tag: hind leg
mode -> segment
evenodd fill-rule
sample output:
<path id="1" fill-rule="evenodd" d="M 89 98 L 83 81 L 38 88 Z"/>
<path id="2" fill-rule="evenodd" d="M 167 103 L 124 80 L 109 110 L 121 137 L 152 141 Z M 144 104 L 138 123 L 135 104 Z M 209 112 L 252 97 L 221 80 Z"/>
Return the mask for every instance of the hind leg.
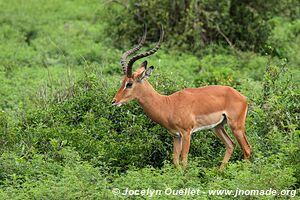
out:
<path id="1" fill-rule="evenodd" d="M 233 152 L 235 145 L 235 144 L 230 137 L 226 132 L 223 126 L 224 125 L 217 125 L 219 126 L 215 127 L 215 132 L 217 136 L 224 144 L 226 148 L 226 150 L 222 163 L 220 167 L 221 170 L 223 170 L 225 166 L 228 162 Z"/>
<path id="2" fill-rule="evenodd" d="M 230 121 L 229 119 L 228 123 L 230 127 L 231 131 L 232 129 L 233 134 L 237 140 L 242 149 L 244 154 L 244 158 L 245 160 L 249 160 L 250 159 L 251 149 L 250 151 L 250 146 L 247 140 L 247 136 L 246 138 L 244 123 L 237 121 Z"/>
<path id="3" fill-rule="evenodd" d="M 245 123 L 247 114 L 248 106 L 245 98 L 243 97 L 239 94 L 236 93 L 231 96 L 232 100 L 232 101 L 229 102 L 227 106 L 226 111 L 227 122 L 234 136 L 237 140 L 243 151 L 244 155 L 244 159 L 250 159 L 250 152 L 251 154 L 250 146 L 247 140 L 247 138 L 245 132 Z"/>

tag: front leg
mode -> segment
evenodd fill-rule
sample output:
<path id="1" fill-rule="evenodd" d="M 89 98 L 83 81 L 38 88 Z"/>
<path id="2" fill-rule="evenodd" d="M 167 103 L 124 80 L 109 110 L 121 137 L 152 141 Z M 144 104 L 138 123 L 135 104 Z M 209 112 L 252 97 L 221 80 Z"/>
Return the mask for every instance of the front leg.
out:
<path id="1" fill-rule="evenodd" d="M 186 169 L 187 168 L 188 160 L 188 156 L 190 145 L 190 134 L 191 134 L 190 130 L 183 132 L 182 137 L 182 149 L 181 153 L 183 169 Z"/>
<path id="2" fill-rule="evenodd" d="M 173 148 L 173 163 L 177 169 L 179 166 L 179 158 L 182 148 L 182 141 L 181 136 L 177 136 L 179 137 L 174 137 Z"/>

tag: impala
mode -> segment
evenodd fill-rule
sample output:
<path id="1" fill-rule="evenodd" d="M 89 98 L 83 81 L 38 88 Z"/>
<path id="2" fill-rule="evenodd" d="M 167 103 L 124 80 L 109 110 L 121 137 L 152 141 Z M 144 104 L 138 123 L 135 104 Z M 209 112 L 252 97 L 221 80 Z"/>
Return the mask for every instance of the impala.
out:
<path id="1" fill-rule="evenodd" d="M 124 74 L 123 80 L 120 88 L 113 99 L 112 105 L 119 106 L 131 100 L 136 99 L 143 109 L 146 114 L 154 121 L 167 129 L 174 138 L 173 157 L 173 162 L 176 167 L 182 165 L 184 169 L 187 168 L 188 154 L 190 146 L 191 134 L 196 131 L 213 128 L 217 136 L 224 144 L 226 148 L 225 154 L 220 168 L 223 169 L 225 165 L 229 160 L 234 150 L 235 144 L 226 132 L 224 128 L 224 124 L 228 124 L 234 136 L 243 150 L 245 160 L 250 158 L 250 147 L 245 134 L 245 123 L 247 111 L 247 105 L 246 98 L 233 88 L 228 86 L 215 85 L 196 88 L 187 88 L 169 95 L 162 95 L 157 92 L 147 80 L 150 76 L 154 67 L 147 67 L 147 61 L 144 61 L 138 69 L 133 74 L 132 67 L 135 61 L 155 53 L 160 47 L 164 33 L 162 29 L 159 41 L 154 48 L 149 51 L 134 56 L 127 62 L 128 56 L 139 50 L 142 46 L 146 38 L 146 30 L 138 45 L 124 53 L 121 58 L 121 63 Z M 181 164 L 179 160 L 181 154 Z"/>

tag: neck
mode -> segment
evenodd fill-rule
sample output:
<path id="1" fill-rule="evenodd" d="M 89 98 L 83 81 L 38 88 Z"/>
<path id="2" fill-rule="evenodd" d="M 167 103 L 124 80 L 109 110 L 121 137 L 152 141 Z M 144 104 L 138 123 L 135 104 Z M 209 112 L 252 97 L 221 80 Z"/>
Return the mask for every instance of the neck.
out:
<path id="1" fill-rule="evenodd" d="M 152 86 L 147 80 L 144 80 L 144 83 L 140 85 L 140 91 L 138 96 L 137 99 L 144 111 L 152 120 L 162 125 L 166 124 L 165 123 L 162 119 L 166 119 L 163 115 L 163 110 L 168 108 L 166 107 L 168 107 L 167 101 L 168 97 L 164 95 L 159 94 Z"/>

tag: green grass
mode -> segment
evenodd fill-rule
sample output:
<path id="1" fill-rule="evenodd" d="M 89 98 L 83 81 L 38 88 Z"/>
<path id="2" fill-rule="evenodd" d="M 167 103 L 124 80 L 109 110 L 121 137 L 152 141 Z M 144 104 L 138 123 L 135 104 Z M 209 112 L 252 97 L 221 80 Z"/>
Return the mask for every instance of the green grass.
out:
<path id="1" fill-rule="evenodd" d="M 67 68 L 59 66 L 48 67 L 50 68 L 36 67 L 30 67 L 14 68 L 13 71 L 8 72 L 0 71 L 0 78 L 2 85 L 0 89 L 0 95 L 2 100 L 0 106 L 1 110 L 10 110 L 14 111 L 20 109 L 22 109 L 27 106 L 27 104 L 40 98 L 51 98 L 57 90 L 62 90 L 68 88 L 78 80 L 83 77 L 84 71 L 82 67 Z"/>

